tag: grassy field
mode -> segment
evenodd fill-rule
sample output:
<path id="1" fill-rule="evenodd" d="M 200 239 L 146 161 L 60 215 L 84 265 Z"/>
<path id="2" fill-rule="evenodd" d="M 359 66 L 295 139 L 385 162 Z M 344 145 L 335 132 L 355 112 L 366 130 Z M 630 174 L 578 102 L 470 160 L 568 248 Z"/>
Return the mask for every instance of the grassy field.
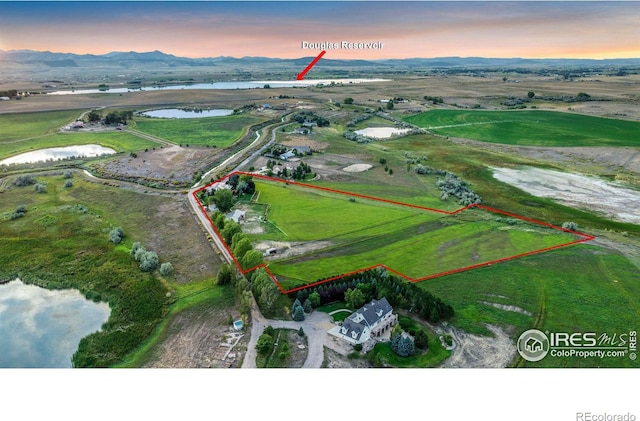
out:
<path id="1" fill-rule="evenodd" d="M 167 119 L 135 117 L 135 129 L 164 139 L 177 144 L 185 144 L 197 146 L 206 146 L 225 147 L 229 146 L 239 139 L 248 127 L 266 120 L 250 114 L 240 114 L 227 116 L 186 119 Z"/>
<path id="2" fill-rule="evenodd" d="M 2 193 L 3 198 L 0 202 L 0 230 L 0 280 L 18 276 L 24 281 L 51 289 L 66 288 L 76 288 L 92 300 L 108 302 L 111 308 L 111 316 L 100 331 L 82 339 L 73 360 L 75 366 L 108 366 L 115 363 L 138 346 L 151 332 L 164 315 L 167 308 L 166 287 L 156 276 L 141 272 L 125 246 L 116 247 L 108 241 L 108 232 L 111 226 L 98 212 L 75 199 L 70 193 L 72 189 L 63 188 L 64 178 L 40 179 L 47 182 L 47 194 L 35 194 L 33 186 L 17 188 Z M 26 216 L 15 220 L 8 220 L 3 217 L 13 212 L 17 204 L 26 206 L 28 210 Z"/>
<path id="3" fill-rule="evenodd" d="M 485 324 L 498 324 L 510 332 L 515 341 L 523 331 L 532 328 L 553 332 L 588 332 L 620 334 L 636 330 L 640 314 L 637 298 L 640 294 L 640 285 L 637 281 L 638 268 L 630 264 L 623 256 L 595 247 L 583 245 L 547 253 L 476 270 L 421 282 L 419 286 L 435 294 L 454 307 L 455 315 L 451 323 L 467 332 L 488 335 Z M 589 358 L 561 358 L 548 356 L 539 362 L 526 362 L 526 367 L 638 367 L 639 363 L 628 358 L 611 358 L 607 359 Z M 514 311 L 506 311 L 481 302 L 516 306 L 530 313 L 529 315 Z"/>
<path id="4" fill-rule="evenodd" d="M 405 118 L 407 122 L 429 129 L 435 133 L 443 135 L 496 143 L 529 146 L 640 146 L 640 123 L 636 122 L 560 112 L 544 111 L 479 111 L 433 110 Z"/>
<path id="5" fill-rule="evenodd" d="M 2 135 L 0 138 L 0 145 L 10 142 L 55 133 L 62 127 L 74 121 L 82 112 L 82 110 L 68 110 L 64 111 L 39 112 L 14 114 L 0 114 L 0 132 Z"/>
<path id="6" fill-rule="evenodd" d="M 0 158 L 4 158 L 33 150 L 55 147 L 75 145 L 97 144 L 114 149 L 117 152 L 133 152 L 143 150 L 147 148 L 158 147 L 157 143 L 123 132 L 108 132 L 100 133 L 78 132 L 76 133 L 57 133 L 27 140 L 8 143 L 0 143 Z"/>
<path id="7" fill-rule="evenodd" d="M 417 278 L 574 241 L 575 236 L 524 222 L 511 226 L 495 220 L 496 215 L 480 210 L 469 210 L 461 214 L 451 216 L 362 199 L 352 202 L 346 196 L 295 186 L 259 181 L 256 188 L 260 193 L 259 201 L 270 205 L 267 219 L 281 230 L 251 236 L 254 240 L 307 241 L 325 240 L 331 242 L 332 246 L 290 258 L 270 262 L 269 267 L 285 288 L 301 281 L 305 283 L 379 264 L 384 264 L 413 278 Z"/>

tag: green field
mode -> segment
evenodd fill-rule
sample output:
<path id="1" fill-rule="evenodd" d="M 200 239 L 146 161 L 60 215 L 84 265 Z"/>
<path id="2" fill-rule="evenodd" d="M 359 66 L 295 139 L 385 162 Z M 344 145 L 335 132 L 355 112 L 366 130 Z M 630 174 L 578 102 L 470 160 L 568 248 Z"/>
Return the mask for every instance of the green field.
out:
<path id="1" fill-rule="evenodd" d="M 238 114 L 229 116 L 183 119 L 168 119 L 135 117 L 135 129 L 177 144 L 198 146 L 227 147 L 237 141 L 250 126 L 257 124 L 267 119 L 248 114 Z"/>
<path id="2" fill-rule="evenodd" d="M 417 278 L 574 241 L 575 236 L 555 230 L 522 222 L 512 226 L 496 220 L 496 214 L 474 209 L 457 215 L 447 215 L 358 198 L 353 202 L 346 196 L 297 186 L 258 181 L 259 202 L 271 205 L 266 218 L 280 230 L 267 230 L 260 234 L 250 234 L 254 241 L 267 240 L 298 242 L 324 240 L 331 244 L 318 250 L 308 252 L 303 255 L 269 262 L 269 268 L 278 278 L 285 289 L 301 282 L 306 283 L 379 264 L 384 264 L 413 278 Z"/>
<path id="3" fill-rule="evenodd" d="M 143 150 L 147 148 L 157 147 L 159 144 L 130 134 L 125 132 L 105 132 L 101 133 L 79 132 L 73 133 L 57 133 L 23 141 L 8 143 L 0 143 L 0 158 L 4 158 L 26 152 L 46 148 L 76 145 L 97 144 L 114 149 L 117 152 L 131 152 Z"/>
<path id="4" fill-rule="evenodd" d="M 451 324 L 469 333 L 488 335 L 486 324 L 498 325 L 505 329 L 515 341 L 521 333 L 530 328 L 553 332 L 590 332 L 614 334 L 627 333 L 631 330 L 637 330 L 640 311 L 637 300 L 640 295 L 640 284 L 638 280 L 638 269 L 621 255 L 594 246 L 580 245 L 484 268 L 425 281 L 418 284 L 453 306 L 455 311 Z M 525 362 L 524 367 L 639 367 L 640 363 L 626 358 L 566 358 L 548 356 L 538 362 Z M 481 301 L 516 306 L 532 315 L 496 308 Z"/>
<path id="5" fill-rule="evenodd" d="M 561 112 L 545 111 L 483 111 L 433 110 L 405 118 L 406 121 L 441 135 L 498 143 L 527 146 L 549 146 L 553 147 L 568 146 L 640 146 L 640 122 L 605 118 Z"/>
<path id="6" fill-rule="evenodd" d="M 9 114 L 0 114 L 0 145 L 14 141 L 55 133 L 62 127 L 74 121 L 82 112 L 82 110 L 68 110 L 64 111 L 38 112 L 31 113 Z"/>

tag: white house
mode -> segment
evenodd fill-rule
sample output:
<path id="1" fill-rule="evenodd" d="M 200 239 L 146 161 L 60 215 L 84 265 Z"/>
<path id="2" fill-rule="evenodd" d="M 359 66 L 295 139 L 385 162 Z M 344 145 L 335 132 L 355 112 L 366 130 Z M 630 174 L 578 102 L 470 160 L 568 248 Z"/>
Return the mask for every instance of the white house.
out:
<path id="1" fill-rule="evenodd" d="M 371 339 L 376 339 L 393 327 L 398 321 L 397 315 L 393 314 L 393 310 L 386 298 L 379 300 L 373 300 L 365 305 L 345 319 L 341 326 L 336 326 L 329 331 L 330 334 L 339 338 L 353 345 L 362 344 Z"/>

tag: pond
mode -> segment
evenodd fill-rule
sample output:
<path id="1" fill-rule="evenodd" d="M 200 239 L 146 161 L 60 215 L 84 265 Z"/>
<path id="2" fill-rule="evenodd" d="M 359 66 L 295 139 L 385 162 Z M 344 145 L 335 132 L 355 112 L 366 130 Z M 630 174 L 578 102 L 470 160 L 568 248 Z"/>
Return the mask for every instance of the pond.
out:
<path id="1" fill-rule="evenodd" d="M 160 109 L 158 110 L 154 110 L 143 112 L 142 115 L 157 118 L 169 118 L 184 119 L 195 118 L 212 117 L 227 116 L 232 114 L 234 110 L 226 109 L 189 110 L 181 109 Z"/>
<path id="2" fill-rule="evenodd" d="M 0 368 L 68 368 L 72 366 L 71 359 L 76 350 L 81 339 L 94 332 L 99 331 L 110 315 L 110 307 L 105 303 L 97 303 L 87 300 L 78 290 L 49 290 L 32 285 L 28 285 L 17 279 L 0 285 Z"/>
<path id="3" fill-rule="evenodd" d="M 80 158 L 81 157 L 92 157 L 117 153 L 113 149 L 94 144 L 88 144 L 86 145 L 79 145 L 41 149 L 20 154 L 0 161 L 0 165 L 22 164 L 60 160 L 72 157 Z"/>
<path id="4" fill-rule="evenodd" d="M 492 168 L 494 178 L 519 188 L 532 195 L 545 198 L 551 198 L 562 204 L 603 214 L 616 220 L 633 223 L 640 224 L 640 191 L 633 190 L 612 182 L 593 177 L 531 167 L 524 167 L 519 169 L 507 168 Z"/>
<path id="5" fill-rule="evenodd" d="M 304 87 L 318 85 L 318 84 L 329 85 L 332 83 L 339 84 L 349 84 L 390 81 L 387 79 L 373 79 L 356 78 L 352 79 L 331 79 L 272 81 L 243 81 L 200 83 L 160 86 L 134 87 L 121 87 L 105 89 L 106 88 L 68 90 L 49 92 L 48 95 L 98 94 L 118 94 L 130 92 L 147 91 L 172 90 L 202 90 L 219 89 L 223 90 L 234 89 L 250 89 L 263 88 L 267 85 L 271 88 Z"/>
<path id="6" fill-rule="evenodd" d="M 378 139 L 386 139 L 390 138 L 394 135 L 399 135 L 404 134 L 410 131 L 410 129 L 404 129 L 392 127 L 372 127 L 355 131 L 355 133 L 368 137 Z"/>

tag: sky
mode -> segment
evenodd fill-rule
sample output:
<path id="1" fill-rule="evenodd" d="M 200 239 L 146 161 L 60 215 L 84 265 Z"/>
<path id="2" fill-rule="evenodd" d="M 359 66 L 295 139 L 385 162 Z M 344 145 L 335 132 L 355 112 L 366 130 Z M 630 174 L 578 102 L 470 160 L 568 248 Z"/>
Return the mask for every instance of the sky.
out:
<path id="1" fill-rule="evenodd" d="M 385 46 L 379 50 L 329 50 L 324 58 L 375 59 L 454 56 L 471 57 L 576 58 L 640 58 L 640 2 L 634 2 L 368 2 L 38 2 L 0 2 L 0 50 L 29 49 L 43 51 L 102 54 L 114 51 L 159 51 L 184 57 L 253 56 L 293 58 L 317 55 L 320 50 L 301 49 L 302 42 L 382 42 Z"/>

